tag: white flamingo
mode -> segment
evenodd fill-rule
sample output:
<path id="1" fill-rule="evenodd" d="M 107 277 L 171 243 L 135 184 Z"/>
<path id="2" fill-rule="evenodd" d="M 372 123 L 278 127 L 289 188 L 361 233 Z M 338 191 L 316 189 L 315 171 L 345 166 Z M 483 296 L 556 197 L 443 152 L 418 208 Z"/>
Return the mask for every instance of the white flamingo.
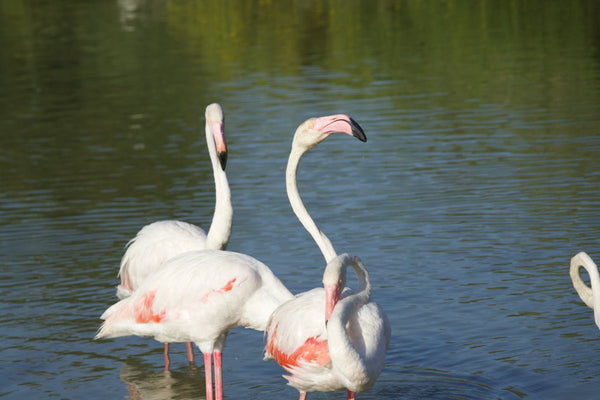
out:
<path id="1" fill-rule="evenodd" d="M 129 335 L 148 336 L 162 342 L 194 342 L 204 355 L 206 394 L 206 400 L 213 400 L 212 364 L 214 360 L 214 392 L 217 400 L 223 399 L 222 374 L 222 352 L 228 331 L 239 326 L 263 331 L 271 312 L 279 305 L 293 296 L 265 264 L 247 255 L 227 251 L 213 250 L 197 250 L 180 254 L 166 261 L 163 267 L 147 278 L 133 294 L 108 308 L 101 317 L 104 321 L 96 338 L 116 337 Z"/>
<path id="2" fill-rule="evenodd" d="M 307 392 L 347 390 L 347 399 L 355 399 L 355 392 L 370 390 L 384 366 L 385 355 L 391 334 L 390 325 L 386 315 L 378 305 L 370 300 L 371 287 L 367 270 L 358 258 L 347 254 L 337 255 L 329 239 L 318 228 L 301 201 L 296 184 L 296 172 L 301 156 L 313 146 L 314 141 L 307 138 L 311 132 L 299 128 L 295 135 L 286 173 L 288 195 L 294 211 L 321 250 L 327 262 L 323 278 L 324 288 L 317 288 L 302 294 L 278 307 L 271 316 L 267 328 L 267 341 L 265 349 L 265 359 L 275 359 L 291 376 L 285 376 L 290 385 L 300 390 L 300 400 L 306 399 Z M 346 266 L 351 266 L 357 274 L 359 287 L 356 293 L 347 290 L 342 294 L 346 279 Z M 337 116 L 335 124 L 344 124 L 366 141 L 362 129 L 348 116 Z"/>
<path id="3" fill-rule="evenodd" d="M 323 288 L 317 288 L 299 295 L 295 299 L 285 302 L 272 313 L 267 329 L 266 359 L 275 359 L 291 376 L 285 376 L 290 385 L 300 390 L 300 399 L 306 399 L 307 392 L 316 391 L 326 392 L 330 391 L 347 390 L 347 399 L 355 399 L 355 393 L 369 390 L 374 384 L 384 366 L 385 356 L 391 333 L 389 322 L 383 310 L 374 302 L 370 301 L 371 287 L 368 272 L 359 258 L 345 253 L 335 257 L 328 263 L 323 276 Z M 348 266 L 353 267 L 358 279 L 358 289 L 355 293 L 349 289 L 343 290 Z"/>
<path id="4" fill-rule="evenodd" d="M 161 342 L 195 342 L 204 355 L 207 400 L 213 400 L 212 363 L 214 359 L 214 393 L 217 400 L 221 400 L 223 395 L 222 380 L 222 352 L 228 331 L 239 326 L 265 331 L 270 314 L 281 304 L 294 297 L 276 277 L 266 265 L 249 256 L 233 252 L 213 250 L 197 250 L 184 253 L 167 260 L 161 268 L 145 279 L 131 295 L 108 308 L 101 317 L 104 321 L 96 338 L 115 337 L 131 335 L 150 336 Z M 358 125 L 346 116 L 333 116 L 310 119 L 300 126 L 306 131 L 302 141 L 304 146 L 312 147 L 334 132 L 353 134 L 364 141 L 364 134 Z M 296 173 L 286 175 L 286 179 L 295 179 Z"/>
<path id="5" fill-rule="evenodd" d="M 570 265 L 570 275 L 573 285 L 582 301 L 589 307 L 594 310 L 594 317 L 596 325 L 600 328 L 600 277 L 597 266 L 591 258 L 584 252 L 580 252 L 572 257 Z M 591 288 L 587 286 L 580 276 L 580 268 L 582 267 L 586 269 L 590 279 Z"/>
<path id="6" fill-rule="evenodd" d="M 117 296 L 121 299 L 128 297 L 141 283 L 148 276 L 161 267 L 169 259 L 179 254 L 192 250 L 211 249 L 224 250 L 228 243 L 231 231 L 233 211 L 231 202 L 230 191 L 225 170 L 227 158 L 227 151 L 224 128 L 224 118 L 221 106 L 217 102 L 207 106 L 205 112 L 206 123 L 205 128 L 206 140 L 213 170 L 215 185 L 215 207 L 212 222 L 207 235 L 199 226 L 185 222 L 174 220 L 157 221 L 143 227 L 129 243 L 121 262 L 119 274 L 121 282 L 117 287 Z M 169 344 L 164 342 L 165 371 L 169 369 Z M 188 360 L 193 363 L 194 357 L 191 343 L 187 343 Z"/>

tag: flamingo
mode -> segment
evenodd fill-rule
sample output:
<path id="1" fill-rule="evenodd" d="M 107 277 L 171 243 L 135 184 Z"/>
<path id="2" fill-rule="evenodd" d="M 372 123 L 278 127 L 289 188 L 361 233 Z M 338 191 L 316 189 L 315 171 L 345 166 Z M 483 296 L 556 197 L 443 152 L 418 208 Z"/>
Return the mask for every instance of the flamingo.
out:
<path id="1" fill-rule="evenodd" d="M 231 204 L 230 191 L 225 170 L 227 158 L 227 150 L 224 133 L 224 118 L 221 106 L 217 102 L 207 106 L 205 112 L 206 124 L 205 128 L 207 144 L 214 174 L 216 202 L 211 226 L 207 234 L 198 226 L 185 222 L 174 220 L 165 220 L 152 223 L 143 227 L 129 243 L 121 261 L 119 275 L 122 281 L 117 287 L 117 295 L 119 299 L 123 299 L 131 295 L 146 277 L 164 265 L 165 261 L 181 253 L 192 250 L 211 249 L 224 250 L 228 243 L 231 231 L 233 210 Z M 165 370 L 169 369 L 170 362 L 169 355 L 169 344 L 165 341 L 164 346 Z M 191 343 L 186 343 L 188 361 L 194 363 L 194 356 Z"/>
<path id="2" fill-rule="evenodd" d="M 327 263 L 323 278 L 324 288 L 317 288 L 299 295 L 278 307 L 273 313 L 267 325 L 267 340 L 265 348 L 265 359 L 275 359 L 290 375 L 285 377 L 290 385 L 300 390 L 299 399 L 305 400 L 308 391 L 328 391 L 347 390 L 347 399 L 355 399 L 355 392 L 367 391 L 372 387 L 383 368 L 391 334 L 388 318 L 380 307 L 370 300 L 371 287 L 368 272 L 359 258 L 348 254 L 337 255 L 330 240 L 319 229 L 304 206 L 298 193 L 296 182 L 297 167 L 301 158 L 323 136 L 318 136 L 313 140 L 308 139 L 313 135 L 311 131 L 299 128 L 295 134 L 286 172 L 287 192 L 293 210 L 319 247 Z M 341 115 L 332 118 L 338 131 L 344 126 L 366 142 L 366 137 L 356 122 L 348 116 Z M 346 279 L 346 268 L 352 266 L 357 275 L 359 287 L 356 293 L 347 290 L 342 294 Z M 317 123 L 326 126 L 331 123 L 325 120 Z"/>
<path id="3" fill-rule="evenodd" d="M 583 252 L 580 252 L 572 257 L 570 265 L 570 275 L 573 285 L 581 299 L 586 305 L 594 310 L 594 317 L 596 325 L 600 328 L 600 277 L 597 266 L 587 253 Z M 587 286 L 581 278 L 579 271 L 581 267 L 585 268 L 588 273 L 590 280 L 591 288 Z"/>
<path id="4" fill-rule="evenodd" d="M 101 316 L 104 321 L 95 339 L 132 335 L 149 336 L 161 342 L 194 342 L 203 354 L 205 370 L 206 400 L 213 400 L 213 394 L 217 400 L 223 399 L 222 375 L 222 353 L 228 331 L 238 326 L 264 331 L 269 317 L 276 307 L 293 296 L 265 264 L 249 256 L 229 251 L 215 250 L 196 250 L 183 253 L 166 261 L 162 267 L 144 280 L 131 295 L 108 308 Z M 212 364 L 214 360 L 214 393 L 213 387 Z"/>
<path id="5" fill-rule="evenodd" d="M 380 306 L 370 300 L 371 287 L 368 272 L 358 257 L 345 253 L 335 257 L 328 263 L 323 276 L 323 288 L 317 288 L 299 295 L 295 299 L 285 302 L 274 311 L 267 326 L 266 358 L 276 360 L 291 376 L 285 376 L 290 385 L 300 390 L 300 400 L 306 399 L 308 391 L 328 391 L 347 390 L 347 399 L 355 399 L 355 392 L 364 392 L 372 387 L 384 366 L 385 355 L 391 334 L 389 321 Z M 356 293 L 346 288 L 342 293 L 346 279 L 346 269 L 350 265 L 356 273 L 359 287 Z"/>
<path id="6" fill-rule="evenodd" d="M 133 335 L 150 336 L 161 342 L 194 342 L 204 354 L 206 394 L 207 400 L 212 400 L 214 394 L 217 400 L 221 400 L 223 396 L 222 379 L 222 352 L 228 331 L 239 326 L 264 331 L 271 314 L 278 306 L 294 297 L 265 264 L 247 255 L 228 251 L 207 249 L 189 251 L 178 255 L 166 261 L 163 266 L 145 279 L 131 295 L 108 308 L 101 317 L 104 321 L 95 339 Z M 303 133 L 302 147 L 313 147 L 332 133 L 339 132 L 353 135 L 364 141 L 366 137 L 358 125 L 347 116 L 336 116 L 312 118 L 301 124 Z M 286 175 L 286 179 L 296 179 L 296 172 Z M 214 393 L 212 382 L 212 364 L 214 360 Z"/>

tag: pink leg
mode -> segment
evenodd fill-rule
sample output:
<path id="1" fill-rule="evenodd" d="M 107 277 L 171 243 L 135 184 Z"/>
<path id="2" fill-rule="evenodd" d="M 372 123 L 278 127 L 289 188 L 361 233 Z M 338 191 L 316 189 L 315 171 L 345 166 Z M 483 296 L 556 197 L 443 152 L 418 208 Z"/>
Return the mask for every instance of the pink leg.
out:
<path id="1" fill-rule="evenodd" d="M 190 363 L 194 363 L 194 356 L 192 344 L 191 342 L 186 342 L 187 352 L 188 360 Z"/>
<path id="2" fill-rule="evenodd" d="M 347 393 L 347 400 L 355 400 L 355 393 L 348 390 Z"/>
<path id="3" fill-rule="evenodd" d="M 306 400 L 307 396 L 307 392 L 300 391 L 299 398 L 299 400 Z"/>
<path id="4" fill-rule="evenodd" d="M 213 354 L 214 359 L 215 377 L 215 386 L 216 400 L 223 400 L 222 372 L 222 353 L 216 350 Z"/>
<path id="5" fill-rule="evenodd" d="M 165 364 L 164 371 L 169 371 L 170 364 L 169 351 L 169 345 L 168 343 L 164 343 L 164 354 Z"/>
<path id="6" fill-rule="evenodd" d="M 212 368 L 211 353 L 206 353 L 204 355 L 205 378 L 206 392 L 206 400 L 213 400 L 213 395 L 212 372 Z"/>

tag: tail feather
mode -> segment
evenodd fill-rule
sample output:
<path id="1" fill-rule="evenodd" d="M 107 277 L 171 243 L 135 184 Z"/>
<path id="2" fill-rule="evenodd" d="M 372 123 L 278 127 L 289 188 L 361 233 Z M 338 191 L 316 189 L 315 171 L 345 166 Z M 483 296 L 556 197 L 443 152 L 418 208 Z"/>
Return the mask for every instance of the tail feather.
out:
<path id="1" fill-rule="evenodd" d="M 132 333 L 124 332 L 124 328 L 133 322 L 133 315 L 132 310 L 133 308 L 131 296 L 116 303 L 107 309 L 100 317 L 104 321 L 94 339 L 122 336 L 128 335 Z"/>

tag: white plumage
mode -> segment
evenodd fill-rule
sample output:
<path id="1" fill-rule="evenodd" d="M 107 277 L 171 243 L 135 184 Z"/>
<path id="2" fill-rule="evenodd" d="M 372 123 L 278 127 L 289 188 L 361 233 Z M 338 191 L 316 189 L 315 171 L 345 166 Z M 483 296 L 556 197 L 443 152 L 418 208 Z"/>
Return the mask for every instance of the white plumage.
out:
<path id="1" fill-rule="evenodd" d="M 271 312 L 283 301 L 293 297 L 266 265 L 247 255 L 226 251 L 204 250 L 183 253 L 167 261 L 162 268 L 147 278 L 133 294 L 110 307 L 100 317 L 105 320 L 96 338 L 131 335 L 150 336 L 160 341 L 173 342 L 192 341 L 197 344 L 203 352 L 211 352 L 215 349 L 222 350 L 221 340 L 231 328 L 241 326 L 264 331 Z"/>
<path id="2" fill-rule="evenodd" d="M 389 321 L 380 306 L 370 300 L 370 284 L 367 271 L 358 258 L 347 254 L 343 254 L 333 259 L 328 265 L 327 269 L 336 271 L 335 279 L 337 290 L 345 284 L 344 271 L 349 264 L 358 273 L 359 289 L 356 293 L 346 288 L 341 295 L 326 323 L 326 289 L 318 288 L 302 294 L 278 307 L 271 316 L 267 329 L 268 336 L 265 355 L 267 359 L 274 359 L 291 375 L 285 376 L 291 386 L 299 389 L 301 399 L 306 398 L 306 392 L 315 391 L 323 392 L 345 390 L 352 392 L 364 392 L 372 387 L 384 366 L 385 355 L 391 334 Z M 349 392 L 349 398 L 353 398 L 354 394 Z"/>
<path id="3" fill-rule="evenodd" d="M 247 255 L 227 251 L 203 250 L 183 253 L 165 262 L 163 267 L 148 277 L 131 295 L 108 308 L 101 316 L 104 321 L 96 338 L 104 338 L 134 335 L 151 337 L 162 342 L 194 342 L 204 354 L 206 379 L 207 399 L 212 399 L 211 354 L 215 360 L 215 390 L 217 399 L 222 399 L 221 354 L 228 331 L 239 326 L 263 331 L 271 314 L 276 307 L 293 296 L 265 264 Z"/>
<path id="4" fill-rule="evenodd" d="M 117 288 L 117 296 L 121 299 L 130 296 L 134 289 L 140 286 L 141 282 L 154 271 L 158 269 L 169 259 L 177 255 L 188 251 L 204 249 L 206 244 L 206 234 L 201 228 L 185 222 L 173 220 L 166 220 L 152 223 L 143 227 L 132 240 L 128 243 L 127 250 L 121 260 L 121 270 L 120 274 L 122 281 Z"/>

